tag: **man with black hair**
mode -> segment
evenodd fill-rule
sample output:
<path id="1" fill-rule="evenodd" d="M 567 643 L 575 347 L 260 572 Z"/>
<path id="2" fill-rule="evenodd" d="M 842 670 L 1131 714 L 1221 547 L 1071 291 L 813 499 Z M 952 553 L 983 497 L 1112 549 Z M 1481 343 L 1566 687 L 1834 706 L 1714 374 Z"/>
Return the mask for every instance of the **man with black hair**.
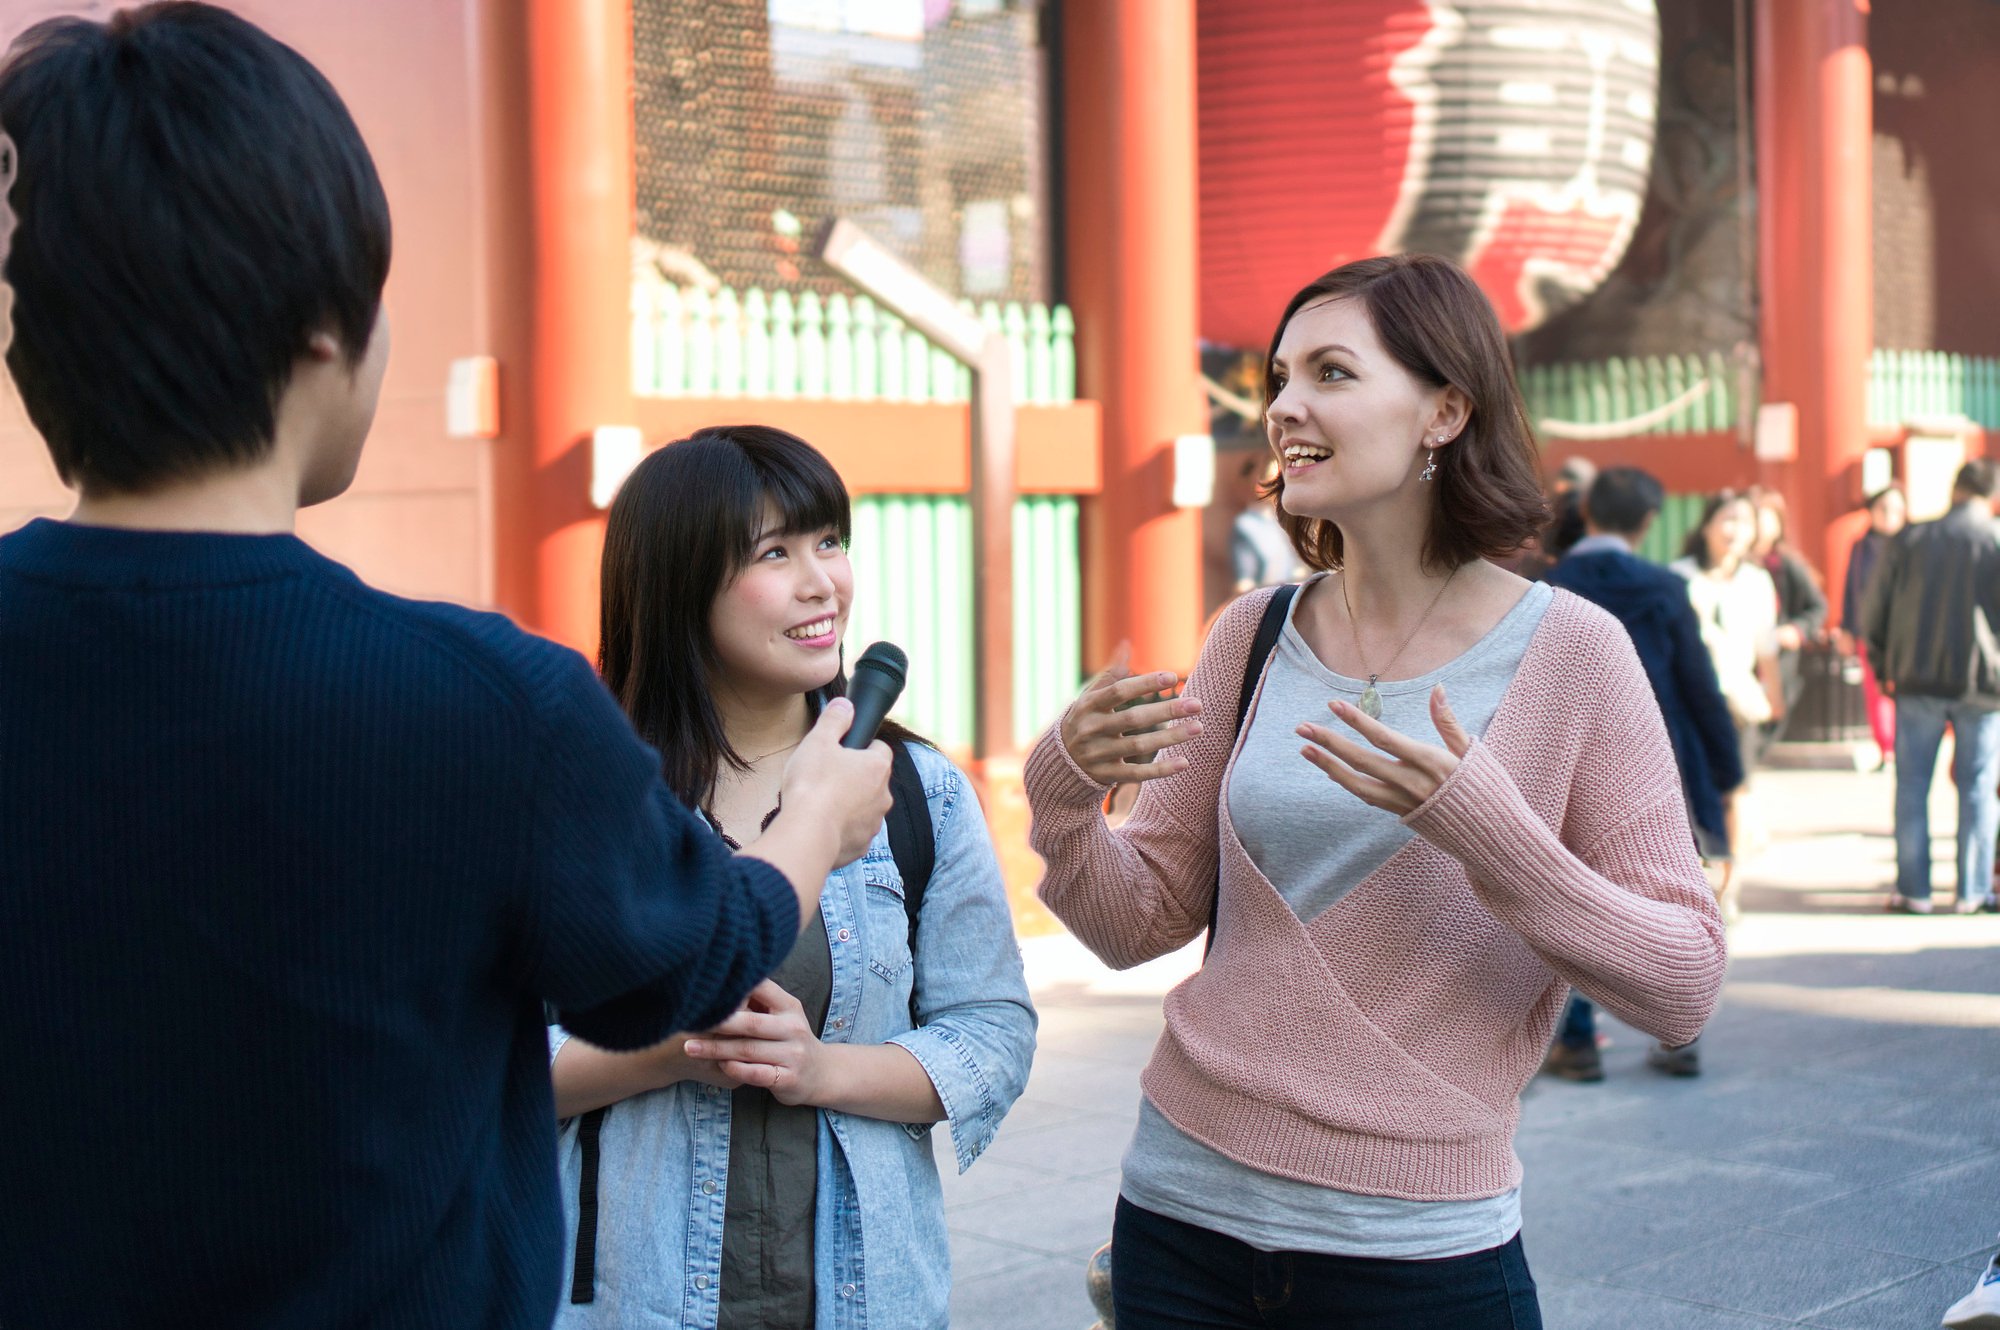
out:
<path id="1" fill-rule="evenodd" d="M 1704 859 L 1723 859 L 1730 854 L 1724 799 L 1744 778 L 1736 733 L 1683 578 L 1636 556 L 1636 550 L 1665 499 L 1660 481 L 1637 467 L 1611 467 L 1597 474 L 1582 495 L 1581 510 L 1586 532 L 1548 572 L 1544 580 L 1593 601 L 1618 618 L 1632 640 L 1664 718 L 1689 808 L 1689 819 Z M 1592 1081 L 1603 1078 L 1591 1003 L 1575 993 L 1545 1067 L 1565 1079 Z M 1700 1068 L 1696 1046 L 1672 1048 L 1657 1045 L 1648 1052 L 1649 1064 L 1675 1075 L 1696 1075 Z"/>
<path id="2" fill-rule="evenodd" d="M 1940 519 L 1908 525 L 1889 543 L 1871 580 L 1861 613 L 1862 636 L 1884 692 L 1894 698 L 1896 721 L 1895 829 L 1898 878 L 1887 908 L 1898 913 L 1927 914 L 1931 911 L 1931 854 L 1927 798 L 1946 727 L 1954 735 L 1954 772 L 1959 794 L 1957 878 L 1959 912 L 1994 911 L 1995 831 L 2000 822 L 2000 635 L 2000 530 L 1993 521 L 1992 502 L 2000 469 L 1985 458 L 1969 461 L 1957 472 L 1950 511 Z"/>
<path id="3" fill-rule="evenodd" d="M 734 857 L 663 788 L 657 763 L 583 660 L 494 616 L 375 592 L 292 535 L 297 510 L 347 487 L 373 414 L 389 344 L 379 305 L 391 253 L 388 208 L 368 152 L 334 90 L 300 55 L 223 9 L 176 2 L 33 27 L 0 63 L 0 127 L 13 141 L 10 372 L 63 478 L 81 493 L 73 516 L 0 536 L 0 1292 L 0 1326 L 547 1326 L 556 1307 L 561 1244 L 543 1002 L 575 1033 L 611 1048 L 637 1048 L 717 1021 L 788 952 L 828 870 L 864 849 L 887 809 L 888 752 L 836 747 L 852 708 L 834 706 L 787 770 L 783 812 L 751 857 Z"/>

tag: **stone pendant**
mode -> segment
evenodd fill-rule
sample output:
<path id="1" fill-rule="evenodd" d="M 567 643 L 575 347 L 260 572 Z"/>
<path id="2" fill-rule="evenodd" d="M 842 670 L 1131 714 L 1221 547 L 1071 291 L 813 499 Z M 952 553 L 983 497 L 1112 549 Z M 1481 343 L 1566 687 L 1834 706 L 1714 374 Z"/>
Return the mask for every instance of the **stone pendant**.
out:
<path id="1" fill-rule="evenodd" d="M 1382 704 L 1372 677 L 1358 700 L 1357 706 L 1360 711 L 1371 719 L 1379 719 L 1382 713 Z"/>

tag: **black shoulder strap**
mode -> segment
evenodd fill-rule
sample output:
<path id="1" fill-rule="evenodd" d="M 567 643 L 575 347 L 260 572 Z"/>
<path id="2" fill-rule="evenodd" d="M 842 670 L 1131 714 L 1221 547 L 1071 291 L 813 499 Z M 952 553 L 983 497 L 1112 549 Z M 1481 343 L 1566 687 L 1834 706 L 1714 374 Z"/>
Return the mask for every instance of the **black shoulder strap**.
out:
<path id="1" fill-rule="evenodd" d="M 573 1304 L 588 1304 L 594 1302 L 594 1281 L 598 1219 L 598 1196 L 600 1139 L 603 1121 L 608 1109 L 609 1105 L 582 1114 L 579 1126 L 579 1143 L 581 1151 L 576 1242 L 569 1301 Z"/>
<path id="2" fill-rule="evenodd" d="M 891 808 L 886 821 L 891 851 L 902 880 L 910 950 L 915 955 L 918 920 L 922 901 L 935 865 L 935 840 L 922 778 L 906 743 L 892 743 Z"/>
<path id="3" fill-rule="evenodd" d="M 1266 663 L 1282 631 L 1291 602 L 1299 588 L 1296 583 L 1278 587 L 1263 611 L 1245 664 L 1232 735 L 1240 734 Z M 1218 924 L 1221 877 L 1218 865 L 1217 881 L 1211 899 L 1208 933 L 1203 956 L 1213 948 Z"/>

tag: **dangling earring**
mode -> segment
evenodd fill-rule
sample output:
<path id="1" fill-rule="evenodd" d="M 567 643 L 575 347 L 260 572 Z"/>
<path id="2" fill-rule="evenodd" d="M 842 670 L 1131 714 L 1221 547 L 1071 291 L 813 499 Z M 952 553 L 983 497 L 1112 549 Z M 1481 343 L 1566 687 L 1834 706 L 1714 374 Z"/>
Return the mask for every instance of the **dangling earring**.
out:
<path id="1" fill-rule="evenodd" d="M 1420 481 L 1425 482 L 1432 480 L 1436 472 L 1435 453 L 1435 448 L 1431 447 L 1427 453 L 1427 465 L 1419 477 Z M 1435 440 L 1440 445 L 1446 441 L 1446 436 L 1441 434 Z"/>

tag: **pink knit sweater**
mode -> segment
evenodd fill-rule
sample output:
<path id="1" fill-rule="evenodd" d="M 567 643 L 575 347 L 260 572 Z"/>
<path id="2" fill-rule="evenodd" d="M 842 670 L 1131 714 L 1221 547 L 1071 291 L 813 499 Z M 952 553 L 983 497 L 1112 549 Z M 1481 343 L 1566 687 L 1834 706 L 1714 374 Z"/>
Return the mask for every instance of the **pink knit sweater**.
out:
<path id="1" fill-rule="evenodd" d="M 1538 1067 L 1572 982 L 1626 1021 L 1674 1046 L 1695 1039 L 1716 1004 L 1726 962 L 1722 924 L 1695 855 L 1669 739 L 1646 677 L 1622 627 L 1597 606 L 1558 590 L 1485 734 L 1431 799 L 1404 819 L 1417 836 L 1318 918 L 1302 922 L 1244 852 L 1221 795 L 1235 752 L 1230 726 L 1251 639 L 1269 592 L 1243 596 L 1219 618 L 1186 687 L 1205 702 L 1206 732 L 1184 746 L 1190 769 L 1144 786 L 1131 819 L 1114 833 L 1099 812 L 1105 790 L 1072 763 L 1054 727 L 1026 762 L 1032 845 L 1048 861 L 1042 899 L 1099 957 L 1121 969 L 1172 951 L 1205 929 L 1220 856 L 1222 886 L 1217 943 L 1203 968 L 1167 995 L 1165 1029 L 1141 1081 L 1149 1100 L 1181 1130 L 1234 1159 L 1269 1173 L 1359 1193 L 1430 1201 L 1499 1195 L 1521 1179 L 1512 1143 L 1522 1089 Z M 1299 835 L 1339 835 L 1339 827 L 1300 825 Z"/>

